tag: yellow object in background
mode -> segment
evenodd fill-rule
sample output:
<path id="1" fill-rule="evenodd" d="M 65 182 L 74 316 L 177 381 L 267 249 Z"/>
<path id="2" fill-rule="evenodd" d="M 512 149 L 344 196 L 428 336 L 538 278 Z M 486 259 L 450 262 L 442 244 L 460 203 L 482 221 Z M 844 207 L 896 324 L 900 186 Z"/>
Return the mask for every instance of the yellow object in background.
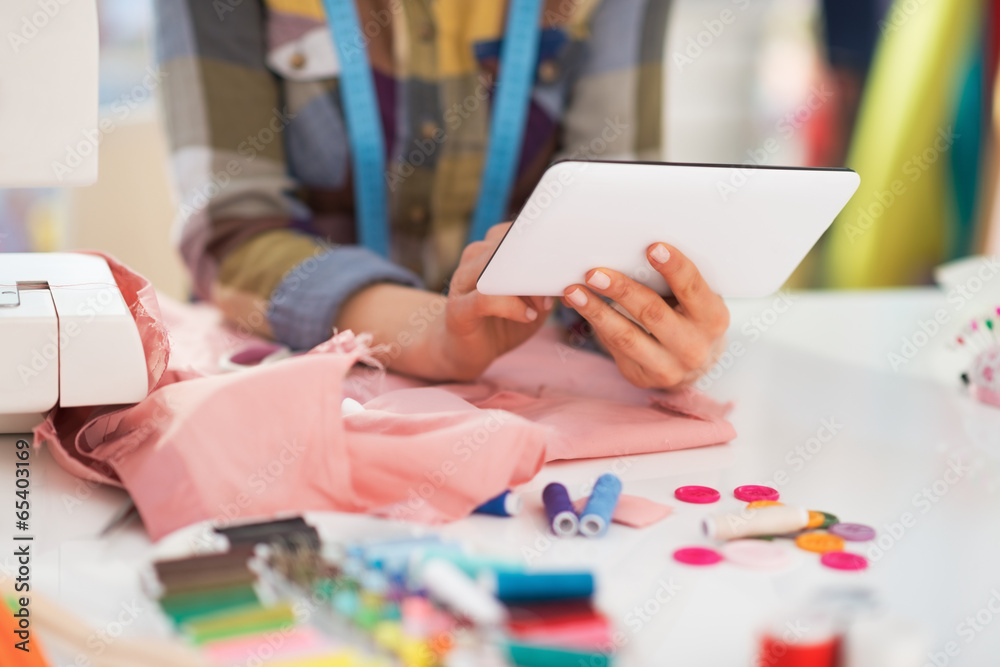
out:
<path id="1" fill-rule="evenodd" d="M 931 268 L 946 258 L 949 225 L 954 224 L 956 213 L 949 183 L 949 153 L 955 141 L 953 120 L 960 81 L 959 69 L 979 42 L 975 37 L 983 15 L 983 5 L 978 0 L 938 0 L 934 2 L 895 1 L 882 24 L 883 35 L 868 82 L 847 164 L 861 175 L 861 187 L 835 223 L 824 250 L 824 284 L 845 289 L 928 282 Z"/>

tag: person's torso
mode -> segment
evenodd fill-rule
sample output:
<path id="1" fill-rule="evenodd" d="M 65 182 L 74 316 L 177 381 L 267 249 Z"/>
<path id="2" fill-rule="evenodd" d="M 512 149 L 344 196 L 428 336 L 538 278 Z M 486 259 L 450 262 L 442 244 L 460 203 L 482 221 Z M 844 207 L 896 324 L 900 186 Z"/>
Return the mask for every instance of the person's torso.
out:
<path id="1" fill-rule="evenodd" d="M 301 198 L 311 210 L 306 229 L 339 243 L 356 243 L 354 200 L 349 136 L 340 95 L 342 57 L 368 51 L 386 143 L 387 187 L 393 259 L 423 275 L 430 285 L 439 282 L 454 266 L 467 240 L 469 223 L 478 198 L 489 135 L 490 109 L 507 6 L 506 0 L 355 0 L 363 33 L 356 44 L 334 45 L 320 0 L 267 0 L 267 65 L 279 77 L 288 119 L 283 133 L 288 172 L 302 186 Z M 517 211 L 560 147 L 560 127 L 586 45 L 586 24 L 597 1 L 545 0 L 542 15 L 542 38 L 509 212 Z"/>

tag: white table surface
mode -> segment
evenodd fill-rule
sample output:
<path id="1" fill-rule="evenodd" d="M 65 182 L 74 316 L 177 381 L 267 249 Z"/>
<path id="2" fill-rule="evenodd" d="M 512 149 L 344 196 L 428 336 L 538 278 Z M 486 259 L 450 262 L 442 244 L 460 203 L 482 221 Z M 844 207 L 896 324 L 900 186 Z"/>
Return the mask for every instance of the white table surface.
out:
<path id="1" fill-rule="evenodd" d="M 551 464 L 520 491 L 535 496 L 552 479 L 566 483 L 574 496 L 583 495 L 598 475 L 612 469 L 623 479 L 625 492 L 674 505 L 675 515 L 643 531 L 614 525 L 603 540 L 548 540 L 543 521 L 535 515 L 509 519 L 475 516 L 440 529 L 444 535 L 465 540 L 478 550 L 520 558 L 537 548 L 536 564 L 577 564 L 597 568 L 600 606 L 619 626 L 627 641 L 621 652 L 622 665 L 753 665 L 758 630 L 768 615 L 822 587 L 870 586 L 887 611 L 924 629 L 929 651 L 939 652 L 951 640 L 960 648 L 948 665 L 993 665 L 1000 654 L 1000 617 L 971 634 L 959 625 L 984 610 L 1000 581 L 1000 410 L 973 403 L 958 386 L 956 372 L 965 356 L 944 349 L 949 332 L 940 332 L 908 363 L 893 371 L 888 355 L 940 308 L 947 308 L 953 322 L 976 313 L 974 306 L 955 307 L 940 290 L 928 288 L 892 291 L 794 294 L 778 314 L 771 299 L 733 303 L 730 341 L 743 344 L 743 352 L 707 389 L 714 396 L 737 403 L 731 417 L 739 435 L 731 444 L 670 453 Z M 94 536 L 124 500 L 124 493 L 70 478 L 43 450 L 32 459 L 33 531 L 35 535 L 34 585 L 103 628 L 117 629 L 116 619 L 129 618 L 122 631 L 130 635 L 164 631 L 164 621 L 138 588 L 136 571 L 153 549 L 136 523 L 102 541 Z M 881 535 L 907 511 L 915 519 L 865 573 L 841 573 L 822 568 L 814 555 L 796 551 L 800 563 L 781 573 L 761 573 L 725 564 L 700 570 L 676 564 L 669 555 L 679 546 L 707 544 L 697 526 L 707 512 L 742 506 L 729 495 L 734 487 L 752 482 L 779 486 L 783 500 L 877 527 Z M 406 527 L 365 517 L 332 514 L 322 527 L 349 534 L 400 533 Z M 11 497 L 10 517 L 0 520 L 0 540 L 13 533 L 13 438 L 0 438 L 0 485 Z M 672 490 L 683 484 L 704 484 L 723 491 L 723 501 L 707 508 L 675 502 Z M 815 437 L 826 419 L 838 423 L 837 432 L 809 461 L 793 462 L 796 447 Z M 915 497 L 943 477 L 952 463 L 966 470 L 935 503 L 920 504 Z M 677 591 L 664 605 L 651 603 L 664 581 Z M 12 568 L 11 548 L 1 550 L 0 565 Z M 657 612 L 642 618 L 634 610 L 646 605 Z M 137 605 L 137 617 L 124 613 L 122 604 Z"/>

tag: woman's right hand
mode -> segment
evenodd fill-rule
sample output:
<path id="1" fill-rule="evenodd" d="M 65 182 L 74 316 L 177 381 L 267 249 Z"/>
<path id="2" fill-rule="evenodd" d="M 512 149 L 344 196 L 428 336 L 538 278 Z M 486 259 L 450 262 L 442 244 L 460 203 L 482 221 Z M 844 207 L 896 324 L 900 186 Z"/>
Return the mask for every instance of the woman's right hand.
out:
<path id="1" fill-rule="evenodd" d="M 446 381 L 466 381 L 475 379 L 498 357 L 524 342 L 542 327 L 554 304 L 553 298 L 494 296 L 481 295 L 476 288 L 478 277 L 509 227 L 507 223 L 492 227 L 483 241 L 471 243 L 466 247 L 450 284 L 447 297 L 422 290 L 393 284 L 376 284 L 362 290 L 346 302 L 336 322 L 336 328 L 372 333 L 375 344 L 382 346 L 382 353 L 375 356 L 395 371 L 429 380 Z"/>
<path id="2" fill-rule="evenodd" d="M 526 341 L 542 327 L 554 304 L 554 299 L 547 297 L 490 296 L 479 293 L 476 287 L 478 278 L 512 223 L 503 223 L 491 227 L 483 241 L 470 243 L 464 250 L 449 287 L 445 316 L 436 333 L 441 361 L 456 380 L 470 380 L 476 378 L 498 357 Z"/>

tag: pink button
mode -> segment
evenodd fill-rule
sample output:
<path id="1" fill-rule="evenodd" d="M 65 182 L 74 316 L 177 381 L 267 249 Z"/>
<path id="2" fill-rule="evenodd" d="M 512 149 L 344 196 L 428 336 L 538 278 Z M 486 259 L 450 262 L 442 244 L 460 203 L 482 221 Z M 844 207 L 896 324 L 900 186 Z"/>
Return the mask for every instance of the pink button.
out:
<path id="1" fill-rule="evenodd" d="M 701 486 L 683 486 L 675 489 L 675 497 L 684 502 L 698 504 L 707 504 L 716 502 L 721 499 L 721 494 L 716 490 L 709 487 Z"/>
<path id="2" fill-rule="evenodd" d="M 823 554 L 820 559 L 822 564 L 833 569 L 852 571 L 865 570 L 868 566 L 868 562 L 866 558 L 860 555 L 841 551 L 832 551 Z"/>
<path id="3" fill-rule="evenodd" d="M 722 559 L 722 555 L 716 551 L 711 549 L 700 547 L 689 547 L 679 549 L 674 552 L 673 558 L 679 562 L 690 565 L 699 566 L 713 565 L 719 563 Z"/>
<path id="4" fill-rule="evenodd" d="M 735 488 L 734 495 L 737 499 L 747 502 L 751 502 L 764 500 L 777 501 L 780 496 L 778 491 L 770 487 L 755 485 L 746 485 Z"/>
<path id="5" fill-rule="evenodd" d="M 723 555 L 727 561 L 744 567 L 765 570 L 773 570 L 785 568 L 794 562 L 794 555 L 786 545 L 781 543 L 750 539 L 748 540 L 735 540 L 727 543 L 721 549 Z"/>

